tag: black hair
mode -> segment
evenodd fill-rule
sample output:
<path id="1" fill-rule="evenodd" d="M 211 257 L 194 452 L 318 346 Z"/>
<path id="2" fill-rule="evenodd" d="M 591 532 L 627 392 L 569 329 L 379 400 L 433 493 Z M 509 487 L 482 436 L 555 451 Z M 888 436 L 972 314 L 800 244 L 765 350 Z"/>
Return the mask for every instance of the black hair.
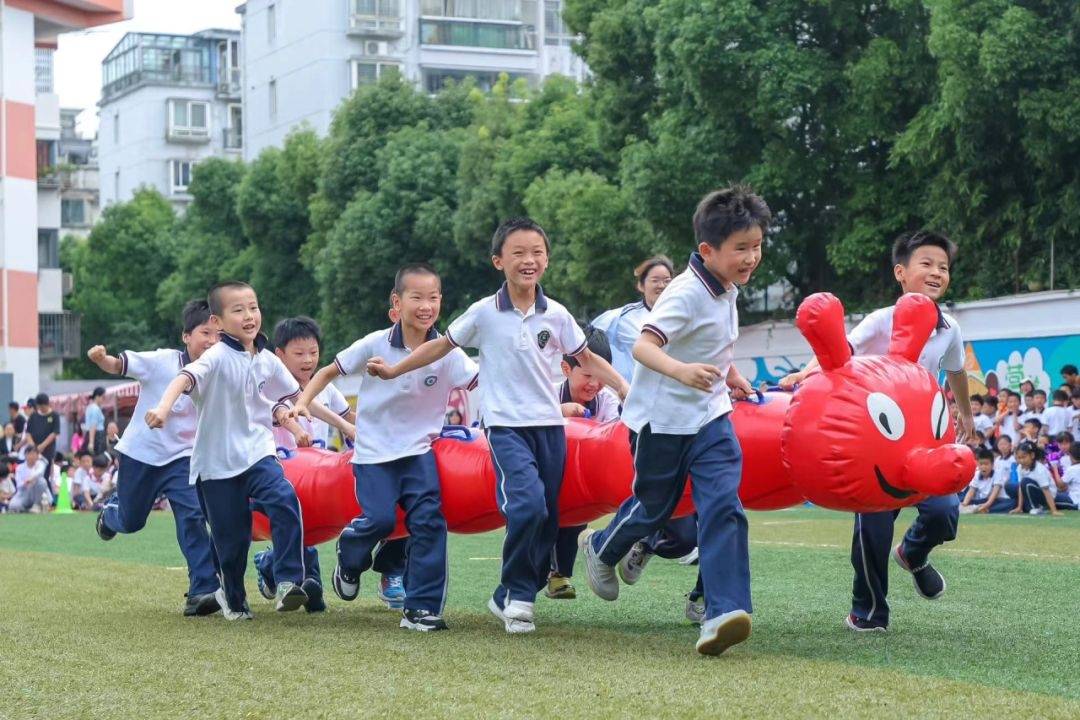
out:
<path id="1" fill-rule="evenodd" d="M 1068 402 L 1069 398 L 1069 394 L 1062 390 L 1058 390 L 1054 392 L 1053 399 L 1054 402 Z"/>
<path id="2" fill-rule="evenodd" d="M 40 451 L 35 443 L 29 443 L 26 447 L 24 452 L 27 453 L 34 452 L 40 455 Z"/>
<path id="3" fill-rule="evenodd" d="M 955 260 L 957 252 L 957 245 L 943 234 L 930 231 L 919 230 L 914 232 L 901 234 L 894 242 L 892 252 L 893 265 L 907 265 L 915 251 L 920 247 L 929 246 L 938 247 L 945 251 L 950 268 Z"/>
<path id="4" fill-rule="evenodd" d="M 1035 441 L 1027 440 L 1020 442 L 1015 451 L 1017 453 L 1024 452 L 1033 454 L 1036 461 L 1042 461 L 1045 455 L 1043 448 L 1039 447 Z"/>
<path id="5" fill-rule="evenodd" d="M 1041 389 L 1035 389 L 1032 394 L 1034 396 L 1041 396 L 1045 399 L 1047 395 L 1046 391 Z"/>
<path id="6" fill-rule="evenodd" d="M 8 405 L 9 409 L 16 410 L 17 412 L 20 408 L 19 403 L 16 401 L 11 401 Z"/>
<path id="7" fill-rule="evenodd" d="M 35 398 L 35 405 L 50 405 L 50 399 L 47 394 L 42 392 L 38 394 Z"/>
<path id="8" fill-rule="evenodd" d="M 224 310 L 222 306 L 221 296 L 225 290 L 237 290 L 248 289 L 253 290 L 252 286 L 245 282 L 234 280 L 219 282 L 213 286 L 208 290 L 207 301 L 210 313 L 220 317 Z"/>
<path id="9" fill-rule="evenodd" d="M 1072 390 L 1070 394 L 1070 398 L 1072 399 L 1080 397 L 1080 388 L 1077 388 Z"/>
<path id="10" fill-rule="evenodd" d="M 1064 431 L 1055 436 L 1054 440 L 1059 443 L 1066 442 L 1073 443 L 1075 439 L 1070 431 Z"/>
<path id="11" fill-rule="evenodd" d="M 588 324 L 584 330 L 586 338 L 586 346 L 589 351 L 597 355 L 610 363 L 612 359 L 609 341 L 605 332 Z M 572 368 L 580 366 L 577 357 L 563 354 L 563 360 Z"/>
<path id="12" fill-rule="evenodd" d="M 1032 417 L 1025 420 L 1024 424 L 1031 424 L 1035 425 L 1036 429 L 1042 430 L 1043 423 L 1038 418 Z"/>
<path id="13" fill-rule="evenodd" d="M 27 400 L 26 405 L 30 407 L 36 407 L 37 401 L 36 396 L 32 396 Z"/>
<path id="14" fill-rule="evenodd" d="M 92 400 L 97 398 L 97 397 L 105 395 L 106 391 L 104 387 L 100 386 L 94 388 L 91 395 Z"/>
<path id="15" fill-rule="evenodd" d="M 405 278 L 409 275 L 430 275 L 435 277 L 439 282 L 441 288 L 441 278 L 433 266 L 427 263 L 421 262 L 407 264 L 399 268 L 395 275 L 393 293 L 395 295 L 401 296 L 405 290 Z"/>
<path id="16" fill-rule="evenodd" d="M 93 463 L 93 467 L 98 468 L 107 468 L 111 463 L 111 457 L 106 453 L 102 453 L 94 456 Z"/>
<path id="17" fill-rule="evenodd" d="M 984 448 L 980 448 L 976 451 L 975 456 L 977 461 L 987 460 L 994 461 L 994 453 L 988 449 Z"/>
<path id="18" fill-rule="evenodd" d="M 307 316 L 298 316 L 283 319 L 276 324 L 273 333 L 273 345 L 277 348 L 282 350 L 292 341 L 302 339 L 314 339 L 321 348 L 321 328 L 315 320 Z"/>
<path id="19" fill-rule="evenodd" d="M 1033 398 L 1035 393 L 1033 392 L 1027 392 L 1029 393 L 1024 393 L 1023 397 L 1026 399 L 1029 398 Z"/>
<path id="20" fill-rule="evenodd" d="M 551 252 L 551 243 L 544 229 L 536 222 L 529 217 L 513 217 L 503 221 L 496 230 L 493 236 L 491 244 L 491 256 L 500 256 L 506 240 L 512 233 L 520 231 L 530 231 L 535 232 L 543 238 L 547 252 Z"/>
<path id="21" fill-rule="evenodd" d="M 693 226 L 696 243 L 705 243 L 717 249 L 732 234 L 758 226 L 764 235 L 772 219 L 771 211 L 763 199 L 754 193 L 747 185 L 735 185 L 731 187 L 711 192 L 700 201 L 693 216 Z"/>
<path id="22" fill-rule="evenodd" d="M 0 462 L 0 480 L 8 477 L 10 473 L 10 469 L 7 462 Z"/>
<path id="23" fill-rule="evenodd" d="M 182 311 L 182 324 L 184 333 L 190 334 L 198 327 L 208 322 L 211 314 L 208 301 L 204 299 L 193 299 L 186 303 Z"/>
<path id="24" fill-rule="evenodd" d="M 1066 364 L 1060 369 L 1060 374 L 1068 374 L 1073 375 L 1078 374 L 1078 370 L 1076 365 L 1072 364 Z"/>
<path id="25" fill-rule="evenodd" d="M 970 395 L 969 400 L 971 402 L 977 402 L 981 404 L 985 403 L 984 397 L 980 394 L 974 394 Z"/>
<path id="26" fill-rule="evenodd" d="M 81 458 L 85 456 L 92 456 L 92 452 L 88 449 L 84 448 L 78 451 L 75 455 L 76 458 Z"/>

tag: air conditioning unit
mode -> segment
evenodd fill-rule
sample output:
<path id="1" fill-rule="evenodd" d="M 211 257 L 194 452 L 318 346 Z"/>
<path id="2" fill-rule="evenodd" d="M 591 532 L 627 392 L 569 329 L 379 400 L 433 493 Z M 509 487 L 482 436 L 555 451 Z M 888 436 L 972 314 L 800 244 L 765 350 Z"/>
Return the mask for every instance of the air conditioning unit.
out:
<path id="1" fill-rule="evenodd" d="M 389 54 L 389 43 L 384 41 L 364 41 L 362 45 L 363 49 L 361 54 L 365 56 L 384 56 Z"/>

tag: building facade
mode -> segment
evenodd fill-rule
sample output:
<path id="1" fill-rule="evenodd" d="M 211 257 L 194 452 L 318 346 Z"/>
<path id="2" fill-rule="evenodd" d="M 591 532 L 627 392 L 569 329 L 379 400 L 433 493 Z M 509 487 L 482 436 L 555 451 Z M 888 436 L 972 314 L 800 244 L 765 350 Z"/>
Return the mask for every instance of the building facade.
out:
<path id="1" fill-rule="evenodd" d="M 335 108 L 359 86 L 376 82 L 386 72 L 400 73 L 433 94 L 450 81 L 472 77 L 483 90 L 492 86 L 501 72 L 534 84 L 555 73 L 583 80 L 587 67 L 571 50 L 572 37 L 561 20 L 562 0 L 332 0 L 312 4 L 303 0 L 250 0 L 241 6 L 244 123 L 244 157 L 249 160 L 268 146 L 280 146 L 288 132 L 304 123 L 322 135 L 328 130 Z"/>
<path id="2" fill-rule="evenodd" d="M 81 137 L 76 130 L 77 119 L 83 110 L 72 108 L 60 108 L 59 166 L 60 190 L 60 239 L 70 235 L 86 237 L 99 214 L 99 172 L 97 164 L 96 145 L 92 139 Z"/>
<path id="3" fill-rule="evenodd" d="M 127 200 L 142 186 L 155 187 L 181 211 L 191 199 L 188 189 L 194 165 L 208 157 L 240 157 L 243 120 L 241 104 L 240 35 L 234 30 L 206 30 L 190 36 L 128 32 L 104 59 L 102 95 L 99 105 L 98 164 L 100 175 L 100 197 L 103 208 L 113 202 Z"/>

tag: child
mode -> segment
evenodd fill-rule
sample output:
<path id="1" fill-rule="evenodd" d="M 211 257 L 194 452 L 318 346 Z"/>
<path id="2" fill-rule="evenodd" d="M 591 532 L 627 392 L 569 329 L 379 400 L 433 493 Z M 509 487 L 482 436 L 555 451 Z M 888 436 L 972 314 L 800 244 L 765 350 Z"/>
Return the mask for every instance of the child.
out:
<path id="1" fill-rule="evenodd" d="M 252 528 L 252 501 L 269 516 L 276 554 L 274 572 L 277 581 L 276 610 L 295 611 L 308 600 L 301 586 L 304 576 L 300 505 L 276 458 L 272 427 L 274 405 L 297 397 L 301 387 L 277 357 L 267 349 L 267 340 L 261 333 L 261 315 L 255 291 L 246 283 L 231 280 L 212 287 L 207 298 L 212 325 L 221 330 L 219 343 L 209 343 L 199 358 L 181 366 L 155 406 L 145 414 L 149 428 L 162 428 L 176 410 L 184 414 L 176 420 L 191 418 L 185 404 L 176 405 L 182 394 L 188 394 L 195 408 L 196 426 L 190 461 L 190 476 L 200 494 L 220 570 L 221 585 L 215 595 L 226 620 L 252 619 L 243 583 Z"/>
<path id="2" fill-rule="evenodd" d="M 999 403 L 999 407 L 994 426 L 995 432 L 998 437 L 1004 435 L 1008 436 L 1014 448 L 1020 442 L 1022 425 L 1019 420 L 1020 414 L 1020 396 L 1010 392 L 1003 404 Z"/>
<path id="3" fill-rule="evenodd" d="M 1080 388 L 1071 391 L 1070 398 L 1072 405 L 1070 409 L 1071 417 L 1070 431 L 1074 438 L 1080 440 Z"/>
<path id="4" fill-rule="evenodd" d="M 604 530 L 585 530 L 579 538 L 590 588 L 604 600 L 616 600 L 620 590 L 616 567 L 636 543 L 667 523 L 685 488 L 687 474 L 693 475 L 692 493 L 698 516 L 698 542 L 706 612 L 696 647 L 699 653 L 715 655 L 748 638 L 752 630 L 747 520 L 737 494 L 741 471 L 741 452 L 731 424 L 731 395 L 741 399 L 754 391 L 732 362 L 734 343 L 738 335 L 737 286 L 747 283 L 761 259 L 763 237 L 772 216 L 764 201 L 745 187 L 738 186 L 706 194 L 692 218 L 697 249 L 690 257 L 688 268 L 671 282 L 660 297 L 635 344 L 633 354 L 637 364 L 622 419 L 630 430 L 635 472 L 633 493 Z"/>
<path id="5" fill-rule="evenodd" d="M 985 401 L 982 395 L 977 394 L 973 394 L 970 399 L 971 409 L 975 431 L 982 433 L 984 438 L 988 437 L 993 428 L 994 424 L 993 419 L 985 414 L 984 409 Z"/>
<path id="6" fill-rule="evenodd" d="M 884 632 L 888 626 L 888 563 L 897 511 L 856 514 L 851 560 L 855 573 L 852 608 L 845 621 L 847 627 L 856 632 Z M 927 560 L 932 548 L 955 539 L 960 501 L 955 493 L 943 496 L 931 497 L 917 505 L 918 516 L 899 544 L 892 548 L 892 559 L 912 576 L 917 593 L 927 599 L 938 599 L 946 589 L 945 579 Z M 894 276 L 904 292 L 920 293 L 938 302 L 947 291 L 956 254 L 956 245 L 945 236 L 931 232 L 920 231 L 899 236 L 893 247 Z M 955 319 L 939 310 L 939 321 L 926 343 L 919 363 L 936 377 L 944 370 L 957 407 L 957 442 L 965 443 L 974 430 L 966 373 L 964 369 L 965 353 L 960 328 Z M 892 306 L 871 313 L 847 336 L 856 354 L 885 354 L 892 331 Z M 817 364 L 815 359 L 802 371 L 785 378 L 780 384 L 789 387 L 803 379 Z"/>
<path id="7" fill-rule="evenodd" d="M 372 566 L 372 551 L 394 531 L 398 504 L 405 510 L 410 547 L 406 568 L 406 594 L 400 627 L 420 631 L 436 631 L 448 629 L 442 615 L 447 584 L 446 523 L 442 514 L 439 479 L 431 443 L 440 434 L 450 390 L 457 387 L 467 388 L 476 380 L 477 365 L 459 348 L 420 372 L 385 383 L 363 375 L 358 393 L 362 399 L 357 419 L 353 466 L 357 499 L 363 512 L 344 529 L 338 541 L 333 586 L 336 594 L 346 602 L 357 598 L 361 574 Z M 400 321 L 390 328 L 368 334 L 338 354 L 333 363 L 318 372 L 297 401 L 293 412 L 301 417 L 311 401 L 336 377 L 367 368 L 369 361 L 392 362 L 405 359 L 439 336 L 434 327 L 441 308 L 441 281 L 434 268 L 424 263 L 405 265 L 396 273 L 393 302 Z"/>
<path id="8" fill-rule="evenodd" d="M 43 512 L 51 498 L 48 494 L 46 475 L 48 471 L 48 463 L 41 455 L 36 445 L 30 444 L 26 449 L 24 461 L 18 465 L 15 474 L 16 491 L 9 503 L 9 511 L 17 513 L 30 512 Z"/>
<path id="9" fill-rule="evenodd" d="M 1042 434 L 1042 421 L 1033 413 L 1032 416 L 1023 421 L 1021 431 L 1021 443 L 1025 440 L 1037 442 Z"/>
<path id="10" fill-rule="evenodd" d="M 1055 505 L 1059 508 L 1076 510 L 1080 509 L 1080 444 L 1072 444 L 1070 448 L 1070 462 L 1062 475 L 1054 478 L 1058 488 L 1058 492 L 1055 498 Z"/>
<path id="11" fill-rule="evenodd" d="M 566 308 L 545 295 L 539 284 L 548 264 L 550 243 L 542 227 L 528 218 L 516 218 L 502 222 L 493 238 L 490 258 L 507 279 L 498 293 L 478 301 L 450 324 L 446 335 L 428 341 L 394 366 L 377 357 L 368 361 L 368 372 L 391 380 L 439 360 L 458 347 L 478 347 L 480 360 L 480 414 L 495 468 L 497 503 L 507 522 L 500 582 L 487 606 L 503 623 L 508 633 L 533 632 L 535 595 L 545 585 L 558 527 L 558 500 L 567 448 L 560 404 L 552 391 L 550 370 L 559 355 L 576 356 L 582 368 L 608 385 L 625 391 L 626 383 L 607 362 L 588 351 L 586 338 Z"/>
<path id="12" fill-rule="evenodd" d="M 1074 442 L 1073 436 L 1068 432 L 1063 432 L 1056 435 L 1054 439 L 1058 446 L 1060 454 L 1057 465 L 1063 475 L 1073 463 L 1071 451 Z"/>
<path id="13" fill-rule="evenodd" d="M 214 614 L 220 607 L 215 595 L 219 585 L 203 514 L 195 488 L 189 484 L 189 469 L 196 422 L 195 409 L 188 397 L 176 399 L 168 429 L 156 433 L 138 422 L 130 422 L 115 450 L 118 462 L 117 491 L 106 503 L 96 522 L 97 535 L 107 542 L 119 534 L 136 533 L 144 527 L 156 500 L 164 494 L 168 499 L 174 516 L 177 541 L 187 563 L 189 583 L 183 612 L 186 617 Z M 218 333 L 211 323 L 209 308 L 205 300 L 191 300 L 183 308 L 181 339 L 184 349 L 161 349 L 139 352 L 125 351 L 116 356 L 108 355 L 104 345 L 93 346 L 87 353 L 90 360 L 106 372 L 131 378 L 141 384 L 133 418 L 142 417 L 159 403 L 167 386 L 186 365 L 198 359 L 218 341 Z M 88 479 L 100 456 L 108 467 L 111 457 L 100 454 L 92 457 L 83 456 L 76 480 Z M 108 446 L 108 438 L 103 430 L 101 446 Z"/>
<path id="14" fill-rule="evenodd" d="M 981 449 L 976 452 L 977 469 L 961 503 L 961 513 L 1006 513 L 1015 505 L 1003 488 L 1005 478 L 997 474 L 994 469 L 994 455 L 990 450 Z"/>
<path id="15" fill-rule="evenodd" d="M 1057 438 L 1063 433 L 1067 433 L 1070 429 L 1072 414 L 1067 406 L 1069 402 L 1069 395 L 1062 390 L 1056 390 L 1053 396 L 1053 405 L 1044 411 L 1043 418 L 1047 434 L 1053 438 Z"/>
<path id="16" fill-rule="evenodd" d="M 10 476 L 10 470 L 7 463 L 0 463 L 0 513 L 7 511 L 9 503 L 16 493 L 16 488 Z"/>
<path id="17" fill-rule="evenodd" d="M 71 476 L 70 492 L 73 506 L 79 510 L 88 510 L 93 508 L 92 477 L 93 455 L 87 448 L 76 453 L 76 468 Z"/>
<path id="18" fill-rule="evenodd" d="M 1030 515 L 1044 515 L 1048 510 L 1053 515 L 1061 515 L 1055 504 L 1055 493 L 1052 487 L 1053 482 L 1049 469 L 1042 462 L 1042 451 L 1033 441 L 1022 441 L 1015 451 L 1019 484 L 1018 502 L 1009 514 L 1023 513 L 1026 508 Z"/>

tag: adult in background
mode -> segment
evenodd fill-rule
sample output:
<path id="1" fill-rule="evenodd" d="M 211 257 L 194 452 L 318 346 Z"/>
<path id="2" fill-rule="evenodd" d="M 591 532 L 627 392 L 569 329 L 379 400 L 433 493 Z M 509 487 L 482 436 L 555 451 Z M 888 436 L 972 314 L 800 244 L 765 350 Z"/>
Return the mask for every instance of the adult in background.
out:
<path id="1" fill-rule="evenodd" d="M 634 367 L 632 348 L 639 336 L 645 318 L 673 277 L 674 269 L 672 261 L 664 255 L 654 255 L 638 265 L 634 272 L 637 290 L 642 296 L 641 300 L 604 312 L 591 322 L 591 326 L 604 331 L 609 341 L 612 355 L 612 366 L 628 381 L 632 379 Z"/>
<path id="2" fill-rule="evenodd" d="M 45 461 L 47 468 L 45 477 L 48 481 L 51 477 L 51 471 L 57 448 L 56 443 L 60 430 L 60 415 L 51 408 L 49 395 L 40 392 L 35 399 L 36 411 L 27 419 L 26 433 L 28 442 L 39 450 L 41 459 Z"/>
<path id="3" fill-rule="evenodd" d="M 9 403 L 9 418 L 8 422 L 13 425 L 16 435 L 21 437 L 25 430 L 26 418 L 20 411 L 20 407 L 17 401 L 13 401 Z"/>
<path id="4" fill-rule="evenodd" d="M 106 451 L 105 417 L 102 407 L 105 397 L 105 388 L 100 386 L 94 389 L 91 395 L 91 401 L 86 408 L 82 427 L 86 434 L 86 446 L 94 456 Z"/>

